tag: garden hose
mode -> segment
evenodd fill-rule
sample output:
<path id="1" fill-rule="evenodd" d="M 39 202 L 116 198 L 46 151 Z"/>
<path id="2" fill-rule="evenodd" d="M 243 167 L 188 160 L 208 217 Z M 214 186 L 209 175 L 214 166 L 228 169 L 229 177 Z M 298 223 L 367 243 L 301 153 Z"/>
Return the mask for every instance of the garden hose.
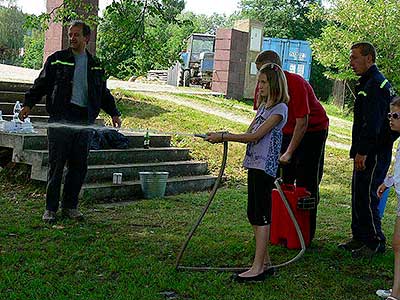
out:
<path id="1" fill-rule="evenodd" d="M 190 241 L 196 230 L 202 221 L 212 202 L 218 189 L 222 179 L 226 165 L 228 152 L 228 142 L 223 142 L 223 154 L 219 174 L 212 189 L 207 202 L 202 211 L 198 219 L 192 228 L 182 246 L 177 258 L 175 266 L 176 270 L 183 270 L 206 271 L 212 270 L 219 271 L 228 271 L 237 272 L 247 270 L 249 267 L 226 267 L 182 266 L 180 263 L 184 253 Z M 285 266 L 298 260 L 304 253 L 306 248 L 304 239 L 300 228 L 287 199 L 283 191 L 280 186 L 281 179 L 275 180 L 275 184 L 283 202 L 295 227 L 301 246 L 301 250 L 295 257 L 288 261 L 277 265 L 271 266 L 268 268 L 277 268 Z M 116 129 L 108 126 L 99 126 L 94 124 L 90 126 L 82 126 L 74 124 L 54 123 L 49 123 L 35 122 L 34 128 L 39 128 L 44 129 L 69 126 L 68 127 L 79 129 L 85 129 L 89 128 L 97 130 Z M 165 133 L 167 132 L 150 131 L 137 128 L 123 128 L 124 131 L 131 132 L 150 132 L 154 134 L 166 134 L 198 137 L 202 138 L 206 138 L 206 134 L 192 134 L 177 132 Z"/>
<path id="2" fill-rule="evenodd" d="M 175 266 L 176 270 L 205 271 L 220 271 L 241 272 L 250 268 L 248 267 L 223 267 L 201 266 L 184 266 L 180 264 L 181 260 L 188 245 L 196 230 L 200 225 L 212 202 L 218 189 L 222 179 L 226 165 L 228 152 L 228 142 L 223 142 L 223 154 L 219 174 L 214 185 L 207 202 L 198 218 L 181 247 L 180 251 L 177 257 Z M 303 255 L 306 249 L 304 238 L 299 225 L 287 199 L 284 192 L 281 187 L 282 180 L 279 178 L 274 182 L 277 189 L 295 227 L 301 246 L 301 250 L 295 257 L 288 261 L 277 265 L 270 266 L 267 268 L 280 268 L 296 261 Z M 195 135 L 195 136 L 204 138 L 204 135 Z"/>

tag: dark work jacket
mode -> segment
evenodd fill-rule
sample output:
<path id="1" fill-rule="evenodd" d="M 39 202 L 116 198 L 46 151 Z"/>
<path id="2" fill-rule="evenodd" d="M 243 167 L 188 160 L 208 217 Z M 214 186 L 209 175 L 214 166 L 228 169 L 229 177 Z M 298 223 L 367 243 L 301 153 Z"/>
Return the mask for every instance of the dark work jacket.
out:
<path id="1" fill-rule="evenodd" d="M 56 52 L 49 56 L 39 76 L 35 81 L 32 87 L 25 95 L 24 106 L 28 106 L 31 108 L 40 101 L 43 96 L 46 95 L 46 108 L 50 118 L 49 122 L 55 122 L 65 120 L 67 108 L 71 100 L 74 74 L 75 62 L 74 56 L 71 49 L 67 49 Z M 102 109 L 111 116 L 119 116 L 120 114 L 117 108 L 113 97 L 106 86 L 105 73 L 98 60 L 91 55 L 87 50 L 86 52 L 88 57 L 87 68 L 88 96 L 88 122 L 92 125 Z"/>
<path id="2" fill-rule="evenodd" d="M 356 98 L 354 106 L 354 118 L 352 132 L 352 143 L 350 151 L 350 157 L 354 158 L 356 154 L 366 155 L 392 149 L 393 139 L 387 115 L 390 109 L 390 103 L 394 95 L 393 89 L 389 83 L 378 69 L 376 65 L 372 65 L 364 75 L 360 77 L 355 89 L 356 93 Z"/>

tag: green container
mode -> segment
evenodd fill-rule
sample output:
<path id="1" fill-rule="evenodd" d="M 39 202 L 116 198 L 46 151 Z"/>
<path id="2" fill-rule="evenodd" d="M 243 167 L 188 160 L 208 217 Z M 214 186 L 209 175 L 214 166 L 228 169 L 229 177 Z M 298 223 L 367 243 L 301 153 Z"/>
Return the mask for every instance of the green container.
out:
<path id="1" fill-rule="evenodd" d="M 166 188 L 166 185 L 169 173 L 167 172 L 139 172 L 141 187 L 145 198 L 147 199 L 156 198 L 160 198 L 164 197 Z"/>

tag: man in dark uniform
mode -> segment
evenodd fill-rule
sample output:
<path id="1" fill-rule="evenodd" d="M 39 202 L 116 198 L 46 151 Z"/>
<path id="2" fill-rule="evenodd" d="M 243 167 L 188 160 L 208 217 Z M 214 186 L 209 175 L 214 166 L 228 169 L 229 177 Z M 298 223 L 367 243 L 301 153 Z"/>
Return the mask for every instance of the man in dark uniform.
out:
<path id="1" fill-rule="evenodd" d="M 22 121 L 30 114 L 32 107 L 36 104 L 46 95 L 46 108 L 49 115 L 48 143 L 49 153 L 49 165 L 46 196 L 46 209 L 42 218 L 44 222 L 54 222 L 59 205 L 61 185 L 64 167 L 67 164 L 67 169 L 61 202 L 62 214 L 72 219 L 82 219 L 83 215 L 78 210 L 78 198 L 87 170 L 87 160 L 92 132 L 87 126 L 94 123 L 101 108 L 112 117 L 112 122 L 115 127 L 121 127 L 120 114 L 115 104 L 114 98 L 106 87 L 104 76 L 104 71 L 97 60 L 85 49 L 90 37 L 90 27 L 81 21 L 75 21 L 70 25 L 69 32 L 70 47 L 65 50 L 57 51 L 48 58 L 39 76 L 35 81 L 33 86 L 25 95 L 24 106 L 19 116 Z"/>
<path id="2" fill-rule="evenodd" d="M 354 106 L 354 118 L 352 132 L 352 143 L 349 156 L 354 160 L 352 183 L 352 239 L 338 247 L 352 252 L 353 256 L 371 256 L 376 253 L 385 251 L 385 237 L 381 228 L 381 221 L 378 210 L 379 199 L 377 195 L 378 185 L 383 182 L 391 161 L 391 154 L 393 142 L 387 117 L 390 102 L 394 94 L 390 84 L 380 72 L 375 64 L 376 54 L 375 48 L 368 42 L 355 43 L 351 48 L 350 65 L 356 75 L 360 76 L 356 88 L 356 98 Z"/>

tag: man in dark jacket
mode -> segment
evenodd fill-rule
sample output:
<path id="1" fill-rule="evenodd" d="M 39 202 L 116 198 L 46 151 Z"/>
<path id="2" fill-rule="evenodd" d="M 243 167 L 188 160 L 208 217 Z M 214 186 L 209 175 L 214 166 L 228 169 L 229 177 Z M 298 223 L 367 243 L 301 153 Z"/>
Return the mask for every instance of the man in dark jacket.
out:
<path id="1" fill-rule="evenodd" d="M 92 132 L 87 126 L 94 123 L 101 108 L 112 117 L 113 126 L 117 127 L 121 126 L 120 114 L 115 104 L 114 98 L 106 87 L 104 72 L 99 63 L 86 49 L 90 36 L 90 27 L 81 21 L 74 21 L 69 28 L 69 34 L 70 48 L 56 52 L 48 58 L 39 76 L 35 81 L 33 86 L 25 95 L 24 106 L 19 116 L 22 121 L 30 114 L 32 107 L 40 101 L 42 97 L 46 94 L 46 108 L 49 115 L 48 143 L 49 151 L 49 164 L 46 199 L 46 209 L 42 218 L 44 222 L 54 222 L 59 205 L 61 185 L 64 167 L 67 166 L 61 205 L 63 216 L 79 220 L 84 216 L 78 210 L 78 198 L 87 170 L 87 160 Z"/>
<path id="2" fill-rule="evenodd" d="M 390 102 L 394 94 L 390 84 L 380 72 L 375 64 L 376 54 L 375 48 L 368 42 L 355 43 L 351 48 L 350 65 L 356 75 L 360 76 L 356 88 L 356 98 L 354 106 L 354 118 L 352 132 L 352 143 L 349 156 L 354 160 L 352 183 L 352 239 L 345 243 L 338 246 L 352 252 L 354 256 L 371 256 L 376 253 L 385 251 L 385 237 L 381 229 L 381 221 L 378 210 L 379 199 L 377 195 L 378 185 L 382 183 L 389 167 L 393 142 L 387 117 Z"/>

